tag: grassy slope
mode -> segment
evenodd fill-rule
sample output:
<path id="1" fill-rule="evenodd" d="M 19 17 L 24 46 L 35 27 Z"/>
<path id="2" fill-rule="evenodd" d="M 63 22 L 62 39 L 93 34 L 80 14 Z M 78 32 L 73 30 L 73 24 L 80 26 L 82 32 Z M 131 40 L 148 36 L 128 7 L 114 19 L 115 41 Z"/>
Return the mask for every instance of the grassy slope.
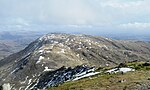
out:
<path id="1" fill-rule="evenodd" d="M 143 68 L 139 69 L 141 70 L 137 70 L 134 72 L 128 72 L 124 74 L 118 74 L 120 73 L 114 74 L 110 74 L 112 75 L 102 73 L 98 75 L 91 77 L 83 79 L 77 81 L 67 82 L 57 87 L 50 88 L 49 90 L 134 90 L 138 88 L 139 89 L 140 87 L 140 85 L 145 85 L 150 86 L 150 70 L 143 70 Z M 141 86 L 142 87 L 144 88 L 144 86 Z M 124 82 L 121 82 L 122 81 Z"/>

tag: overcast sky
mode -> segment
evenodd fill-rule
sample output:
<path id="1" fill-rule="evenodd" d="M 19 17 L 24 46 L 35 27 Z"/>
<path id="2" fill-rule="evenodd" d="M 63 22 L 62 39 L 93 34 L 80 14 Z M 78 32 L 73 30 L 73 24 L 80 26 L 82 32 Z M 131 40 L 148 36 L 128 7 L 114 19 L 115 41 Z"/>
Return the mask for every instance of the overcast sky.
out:
<path id="1" fill-rule="evenodd" d="M 121 29 L 127 29 L 148 30 L 150 27 L 150 0 L 0 0 L 0 23 L 1 25 L 6 24 L 13 24 L 17 23 L 25 25 L 29 25 L 34 23 L 52 25 L 61 25 L 78 28 L 79 27 L 91 27 L 89 28 L 96 27 L 105 27 Z"/>

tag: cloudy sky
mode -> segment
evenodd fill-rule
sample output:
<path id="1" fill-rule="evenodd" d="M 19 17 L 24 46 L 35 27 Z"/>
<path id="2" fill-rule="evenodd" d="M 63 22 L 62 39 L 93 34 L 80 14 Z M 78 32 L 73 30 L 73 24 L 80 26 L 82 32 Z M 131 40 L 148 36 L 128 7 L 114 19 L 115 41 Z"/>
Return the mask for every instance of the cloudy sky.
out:
<path id="1" fill-rule="evenodd" d="M 99 27 L 104 29 L 109 27 L 109 29 L 111 28 L 121 30 L 148 30 L 150 27 L 150 0 L 0 0 L 0 25 L 21 24 L 25 25 L 38 24 L 53 25 L 71 27 L 77 28 L 82 27 L 86 27 L 90 28 L 95 27 Z"/>

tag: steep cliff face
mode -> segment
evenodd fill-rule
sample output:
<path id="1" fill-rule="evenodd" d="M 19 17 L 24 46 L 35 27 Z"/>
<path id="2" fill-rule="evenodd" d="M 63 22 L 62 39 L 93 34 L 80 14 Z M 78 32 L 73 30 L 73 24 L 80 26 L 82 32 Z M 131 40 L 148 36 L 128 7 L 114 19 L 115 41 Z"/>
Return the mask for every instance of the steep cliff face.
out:
<path id="1" fill-rule="evenodd" d="M 87 69 L 94 66 L 96 67 L 109 66 L 111 66 L 109 67 L 120 64 L 119 63 L 131 61 L 150 61 L 150 43 L 146 42 L 132 41 L 119 41 L 101 37 L 96 37 L 85 35 L 80 35 L 58 34 L 49 34 L 37 39 L 33 42 L 27 47 L 23 50 L 4 59 L 0 61 L 0 83 L 1 85 L 5 83 L 10 83 L 11 87 L 11 88 L 15 89 L 27 89 L 38 81 L 46 70 L 52 72 L 64 66 L 67 68 L 72 67 L 71 71 L 72 71 L 78 66 L 86 65 L 90 66 L 85 68 Z"/>

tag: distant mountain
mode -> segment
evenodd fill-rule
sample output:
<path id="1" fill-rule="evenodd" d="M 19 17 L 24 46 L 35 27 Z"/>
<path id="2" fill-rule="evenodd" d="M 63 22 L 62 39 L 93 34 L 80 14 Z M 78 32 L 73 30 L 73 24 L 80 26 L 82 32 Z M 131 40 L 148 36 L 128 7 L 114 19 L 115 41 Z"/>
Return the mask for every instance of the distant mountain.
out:
<path id="1" fill-rule="evenodd" d="M 0 40 L 0 60 L 10 55 L 19 51 L 23 49 L 24 45 L 19 44 L 19 43 L 12 40 Z"/>
<path id="2" fill-rule="evenodd" d="M 87 72 L 92 69 L 100 67 L 112 67 L 120 64 L 120 63 L 136 61 L 143 61 L 145 62 L 150 61 L 150 43 L 148 42 L 137 41 L 113 40 L 109 38 L 100 37 L 96 37 L 87 35 L 81 35 L 59 34 L 49 34 L 41 37 L 36 40 L 30 44 L 23 50 L 17 53 L 13 54 L 6 58 L 2 60 L 0 60 L 0 85 L 5 85 L 3 84 L 9 83 L 12 89 L 18 89 L 16 90 L 23 89 L 27 89 L 25 90 L 41 88 L 39 89 L 41 89 L 59 84 L 65 82 L 65 81 L 74 79 L 77 74 L 81 73 L 86 71 Z M 47 78 L 51 77 L 51 79 L 47 79 Z"/>
<path id="3" fill-rule="evenodd" d="M 12 31 L 0 31 L 0 60 L 6 57 L 7 57 L 12 54 L 18 52 L 23 49 L 27 46 L 38 37 L 41 36 L 36 33 L 30 32 L 25 31 L 27 32 Z"/>

